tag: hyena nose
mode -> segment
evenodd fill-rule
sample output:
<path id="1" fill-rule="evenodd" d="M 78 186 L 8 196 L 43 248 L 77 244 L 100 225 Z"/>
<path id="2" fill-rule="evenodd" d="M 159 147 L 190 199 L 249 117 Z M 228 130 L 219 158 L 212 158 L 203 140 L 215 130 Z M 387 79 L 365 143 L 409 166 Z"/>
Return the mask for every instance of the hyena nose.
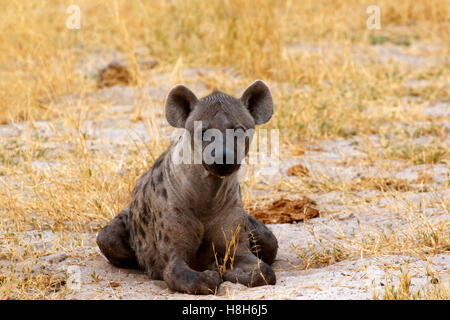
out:
<path id="1" fill-rule="evenodd" d="M 228 175 L 238 170 L 241 164 L 237 163 L 237 162 L 234 150 L 231 150 L 225 147 L 224 147 L 221 152 L 219 151 L 215 158 L 215 160 L 216 160 L 211 169 L 215 173 L 223 176 Z"/>
<path id="2" fill-rule="evenodd" d="M 222 153 L 222 164 L 227 165 L 231 165 L 235 163 L 236 161 L 234 151 L 224 147 Z"/>

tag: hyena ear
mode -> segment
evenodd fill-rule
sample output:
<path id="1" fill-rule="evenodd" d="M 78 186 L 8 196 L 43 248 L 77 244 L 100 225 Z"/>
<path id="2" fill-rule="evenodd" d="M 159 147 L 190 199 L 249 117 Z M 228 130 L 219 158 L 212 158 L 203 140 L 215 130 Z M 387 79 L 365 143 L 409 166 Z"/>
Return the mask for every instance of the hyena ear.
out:
<path id="1" fill-rule="evenodd" d="M 260 80 L 256 80 L 245 90 L 240 99 L 243 104 L 247 107 L 250 113 L 254 119 L 256 125 L 264 124 L 269 121 L 273 114 L 273 101 L 271 93 L 269 88 L 264 82 Z"/>
<path id="2" fill-rule="evenodd" d="M 165 112 L 166 118 L 169 124 L 174 127 L 180 128 L 184 128 L 186 120 L 196 104 L 198 100 L 194 93 L 190 89 L 183 85 L 177 85 L 170 90 L 166 99 L 165 106 Z"/>

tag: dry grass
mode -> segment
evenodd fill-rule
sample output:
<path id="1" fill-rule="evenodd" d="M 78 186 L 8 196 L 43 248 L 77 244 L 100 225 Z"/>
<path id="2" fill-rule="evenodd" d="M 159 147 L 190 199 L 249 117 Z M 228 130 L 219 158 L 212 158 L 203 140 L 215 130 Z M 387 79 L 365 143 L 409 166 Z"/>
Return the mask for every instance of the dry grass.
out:
<path id="1" fill-rule="evenodd" d="M 226 244 L 225 253 L 223 257 L 219 257 L 217 253 L 213 243 L 213 247 L 215 258 L 215 260 L 218 271 L 221 275 L 228 269 L 233 270 L 234 266 L 234 262 L 237 250 L 238 249 L 239 237 L 241 228 L 239 224 L 236 229 L 236 230 L 232 231 L 230 235 L 227 235 L 225 231 L 222 228 L 223 237 L 224 235 L 224 240 Z"/>
<path id="2" fill-rule="evenodd" d="M 411 287 L 411 277 L 408 271 L 408 264 L 406 264 L 400 268 L 400 274 L 396 276 L 397 281 L 390 279 L 386 279 L 384 298 L 386 300 L 446 300 L 450 299 L 449 284 L 441 281 L 432 274 L 427 274 L 427 280 L 429 280 L 429 284 L 420 289 L 414 290 Z"/>
<path id="3" fill-rule="evenodd" d="M 337 164 L 344 167 L 356 162 L 365 164 L 384 163 L 380 170 L 387 172 L 398 169 L 390 160 L 400 161 L 403 167 L 422 164 L 448 164 L 447 132 L 443 125 L 449 117 L 432 117 L 422 112 L 429 105 L 449 99 L 450 65 L 446 57 L 450 56 L 450 3 L 446 1 L 377 1 L 382 13 L 382 30 L 367 30 L 365 9 L 372 1 L 276 1 L 272 0 L 250 1 L 162 1 L 78 1 L 82 13 L 81 30 L 68 30 L 66 26 L 68 1 L 12 0 L 0 4 L 2 39 L 0 46 L 0 123 L 19 126 L 20 134 L 0 137 L 0 270 L 8 270 L 8 277 L 0 277 L 0 299 L 17 298 L 63 298 L 68 291 L 54 279 L 41 274 L 35 275 L 10 266 L 60 250 L 72 251 L 85 248 L 79 232 L 93 233 L 126 205 L 137 178 L 170 143 L 159 126 L 156 107 L 164 101 L 143 93 L 144 87 L 158 84 L 158 74 L 168 75 L 166 84 L 201 81 L 208 89 L 218 88 L 236 94 L 257 77 L 263 79 L 271 85 L 276 103 L 276 114 L 268 126 L 279 129 L 284 156 L 300 155 L 326 139 L 360 139 L 358 147 L 366 156 Z M 252 194 L 262 179 L 255 173 L 245 178 L 243 192 L 245 204 L 268 200 L 272 195 L 299 194 L 322 194 L 333 191 L 342 192 L 341 204 L 350 209 L 377 199 L 355 196 L 358 191 L 379 190 L 379 196 L 401 201 L 393 202 L 388 209 L 405 219 L 407 226 L 385 233 L 370 225 L 361 225 L 361 238 L 350 238 L 336 227 L 337 242 L 329 247 L 302 252 L 299 257 L 309 266 L 331 263 L 350 256 L 400 253 L 424 256 L 450 252 L 448 218 L 433 223 L 417 204 L 402 205 L 409 200 L 402 193 L 418 189 L 401 179 L 377 177 L 354 181 L 337 180 L 318 174 L 299 175 L 298 180 L 281 179 L 266 196 L 259 198 Z M 100 50 L 121 53 L 132 75 L 131 100 L 132 114 L 110 114 L 112 100 L 92 96 L 98 91 L 96 75 L 81 71 L 80 62 L 89 60 Z M 151 141 L 130 140 L 127 144 L 95 140 L 85 128 L 90 120 L 115 121 L 121 117 L 127 128 L 143 122 Z M 380 63 L 377 49 L 381 44 L 436 63 L 410 64 L 393 59 Z M 54 233 L 53 246 L 36 249 L 29 240 L 29 230 Z M 182 73 L 188 67 L 232 67 L 232 73 L 220 71 L 200 74 L 194 79 Z M 402 284 L 399 289 L 387 289 L 386 298 L 414 298 Z M 448 298 L 448 287 L 422 294 L 421 298 Z M 433 202 L 440 215 L 448 217 L 448 198 Z M 376 134 L 381 140 L 381 149 L 364 143 L 364 138 Z M 140 59 L 155 59 L 158 63 L 154 69 L 140 67 Z M 425 86 L 411 88 L 404 85 L 409 80 L 427 81 Z M 393 123 L 410 123 L 407 131 L 388 127 Z M 434 140 L 424 146 L 414 139 L 430 135 Z M 449 187 L 449 178 L 444 185 L 427 187 L 431 191 Z M 434 45 L 435 49 L 416 49 L 419 44 Z M 90 256 L 81 250 L 80 256 Z"/>

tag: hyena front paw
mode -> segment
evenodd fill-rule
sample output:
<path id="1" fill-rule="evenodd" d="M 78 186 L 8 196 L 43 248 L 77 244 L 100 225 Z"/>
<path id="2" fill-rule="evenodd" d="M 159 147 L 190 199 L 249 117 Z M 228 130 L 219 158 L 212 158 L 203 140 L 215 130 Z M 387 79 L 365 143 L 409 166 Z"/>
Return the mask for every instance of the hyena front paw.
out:
<path id="1" fill-rule="evenodd" d="M 217 271 L 208 270 L 201 272 L 190 270 L 184 270 L 184 272 L 176 273 L 167 281 L 170 289 L 187 293 L 194 294 L 215 294 L 222 281 L 221 277 Z"/>
<path id="2" fill-rule="evenodd" d="M 241 284 L 245 285 L 249 287 L 253 287 L 267 285 L 274 285 L 276 282 L 276 278 L 275 273 L 271 267 L 262 261 L 260 264 L 254 265 L 248 265 L 236 267 L 231 270 L 227 270 L 223 275 L 223 280 Z"/>

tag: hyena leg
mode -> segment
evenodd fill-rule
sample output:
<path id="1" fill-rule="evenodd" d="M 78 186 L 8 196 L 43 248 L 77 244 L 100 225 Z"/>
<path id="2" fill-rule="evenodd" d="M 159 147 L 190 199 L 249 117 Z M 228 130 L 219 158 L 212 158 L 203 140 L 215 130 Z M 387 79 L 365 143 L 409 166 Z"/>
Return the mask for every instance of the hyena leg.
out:
<path id="1" fill-rule="evenodd" d="M 252 253 L 248 247 L 248 245 L 242 242 L 236 252 L 232 269 L 227 269 L 222 276 L 224 280 L 242 284 L 251 287 L 266 285 L 274 285 L 276 282 L 276 276 L 273 270 L 268 264 L 261 260 Z"/>
<path id="2" fill-rule="evenodd" d="M 251 250 L 250 243 L 251 236 L 248 229 L 247 220 L 252 221 L 241 211 L 224 214 L 230 218 L 223 225 L 222 237 L 219 232 L 212 232 L 208 235 L 213 243 L 218 256 L 222 261 L 226 256 L 230 258 L 226 260 L 226 269 L 222 274 L 223 281 L 229 281 L 242 284 L 251 287 L 266 285 L 272 285 L 276 283 L 276 275 L 270 266 L 255 255 Z M 261 230 L 256 223 L 257 231 Z M 245 228 L 240 228 L 241 225 L 245 225 Z"/>
<path id="3" fill-rule="evenodd" d="M 194 294 L 214 294 L 223 280 L 217 271 L 211 270 L 198 271 L 193 268 L 200 247 L 202 243 L 204 231 L 202 223 L 196 219 L 185 215 L 171 216 L 170 213 L 166 213 L 166 217 L 171 226 L 172 233 L 164 235 L 158 244 L 158 248 L 163 261 L 167 261 L 163 273 L 163 278 L 171 290 Z"/>
<path id="4" fill-rule="evenodd" d="M 97 243 L 101 251 L 108 260 L 115 266 L 123 268 L 139 268 L 135 254 L 130 245 L 129 238 L 129 224 L 128 220 L 130 212 L 129 209 L 129 205 L 112 220 L 102 229 L 99 232 L 97 236 Z"/>
<path id="5" fill-rule="evenodd" d="M 278 245 L 277 239 L 274 235 L 263 223 L 252 216 L 247 214 L 246 217 L 247 230 L 250 235 L 250 246 L 251 250 L 256 256 L 269 265 L 272 264 L 275 259 L 277 253 Z"/>

